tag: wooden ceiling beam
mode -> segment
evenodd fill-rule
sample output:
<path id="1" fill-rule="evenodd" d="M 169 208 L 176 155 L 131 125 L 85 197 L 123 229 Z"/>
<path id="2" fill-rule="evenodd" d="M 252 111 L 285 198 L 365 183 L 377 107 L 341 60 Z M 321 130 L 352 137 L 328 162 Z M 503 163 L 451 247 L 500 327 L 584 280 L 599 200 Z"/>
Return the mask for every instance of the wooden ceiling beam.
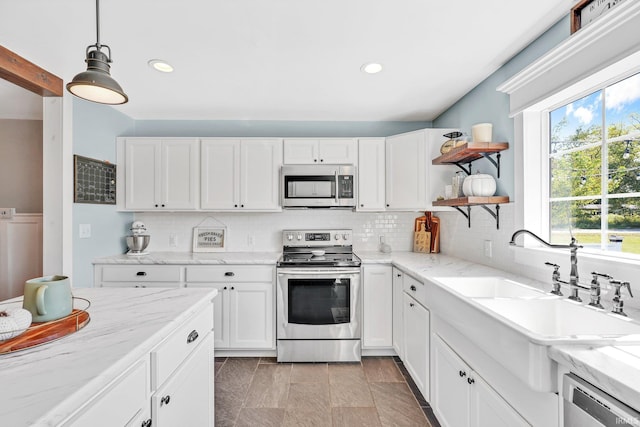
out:
<path id="1" fill-rule="evenodd" d="M 59 97 L 63 96 L 63 83 L 62 79 L 36 65 L 13 52 L 0 45 L 0 78 L 1 78 L 39 95 L 45 97 Z"/>

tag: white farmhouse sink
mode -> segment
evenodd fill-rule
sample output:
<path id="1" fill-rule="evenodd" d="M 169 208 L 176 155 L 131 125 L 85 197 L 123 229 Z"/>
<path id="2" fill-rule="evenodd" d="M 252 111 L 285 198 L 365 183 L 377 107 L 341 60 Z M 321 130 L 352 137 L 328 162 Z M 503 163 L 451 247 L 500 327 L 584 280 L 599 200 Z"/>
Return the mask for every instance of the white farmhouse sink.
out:
<path id="1" fill-rule="evenodd" d="M 433 313 L 460 332 L 478 348 L 495 360 L 505 369 L 532 389 L 543 392 L 557 392 L 557 363 L 548 357 L 548 347 L 555 344 L 602 345 L 631 345 L 640 344 L 640 323 L 600 310 L 567 300 L 566 297 L 543 297 L 537 298 L 503 297 L 510 292 L 515 296 L 519 291 L 504 290 L 509 286 L 528 288 L 516 282 L 510 283 L 506 279 L 493 282 L 489 280 L 463 280 L 459 278 L 439 279 L 425 281 L 426 298 Z M 468 290 L 473 286 L 478 286 L 478 291 Z M 499 298 L 491 298 L 492 293 Z"/>
<path id="2" fill-rule="evenodd" d="M 542 291 L 502 277 L 496 276 L 488 277 L 438 277 L 434 279 L 443 284 L 450 289 L 461 294 L 466 297 L 477 298 L 531 298 L 556 297 Z"/>

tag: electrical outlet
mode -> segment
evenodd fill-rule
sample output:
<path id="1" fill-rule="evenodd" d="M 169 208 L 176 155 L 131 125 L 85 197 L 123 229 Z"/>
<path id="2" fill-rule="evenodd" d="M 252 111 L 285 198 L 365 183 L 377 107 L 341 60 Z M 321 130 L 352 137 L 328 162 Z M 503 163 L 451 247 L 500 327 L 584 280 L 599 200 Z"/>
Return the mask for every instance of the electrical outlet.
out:
<path id="1" fill-rule="evenodd" d="M 15 208 L 0 208 L 0 219 L 12 219 L 15 213 Z"/>
<path id="2" fill-rule="evenodd" d="M 178 245 L 178 239 L 176 234 L 174 233 L 170 233 L 169 236 L 169 246 L 172 247 L 177 247 Z"/>
<path id="3" fill-rule="evenodd" d="M 91 236 L 91 224 L 79 224 L 79 238 L 83 239 L 92 237 Z"/>
<path id="4" fill-rule="evenodd" d="M 490 240 L 485 240 L 484 243 L 484 253 L 485 257 L 492 258 L 492 241 Z"/>

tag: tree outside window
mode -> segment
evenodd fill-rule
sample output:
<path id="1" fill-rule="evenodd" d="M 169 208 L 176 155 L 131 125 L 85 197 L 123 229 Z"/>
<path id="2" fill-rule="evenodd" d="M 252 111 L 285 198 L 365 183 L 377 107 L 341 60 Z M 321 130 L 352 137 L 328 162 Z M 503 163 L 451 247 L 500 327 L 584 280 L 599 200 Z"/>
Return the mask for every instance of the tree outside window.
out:
<path id="1" fill-rule="evenodd" d="M 550 173 L 550 240 L 554 243 L 568 243 L 571 232 L 585 248 L 640 254 L 640 73 L 583 97 L 550 112 L 550 142 L 549 151 Z"/>

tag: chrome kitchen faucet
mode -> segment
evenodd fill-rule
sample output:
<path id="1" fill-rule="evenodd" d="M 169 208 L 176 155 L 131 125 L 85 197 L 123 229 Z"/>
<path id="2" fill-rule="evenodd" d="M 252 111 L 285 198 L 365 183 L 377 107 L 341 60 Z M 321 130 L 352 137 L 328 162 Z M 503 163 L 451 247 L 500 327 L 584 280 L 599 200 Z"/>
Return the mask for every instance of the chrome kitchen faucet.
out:
<path id="1" fill-rule="evenodd" d="M 515 246 L 515 238 L 521 234 L 528 234 L 546 246 L 555 249 L 570 249 L 571 258 L 570 281 L 566 282 L 559 279 L 558 267 L 557 264 L 547 263 L 554 268 L 553 280 L 554 284 L 554 291 L 551 293 L 558 294 L 559 290 L 557 283 L 567 284 L 570 286 L 571 294 L 568 298 L 575 301 L 580 302 L 582 301 L 578 294 L 579 288 L 588 289 L 588 288 L 579 284 L 579 278 L 577 266 L 577 250 L 583 246 L 578 245 L 576 240 L 572 235 L 570 244 L 566 245 L 550 244 L 529 230 L 521 229 L 514 232 L 509 243 L 510 245 Z"/>

